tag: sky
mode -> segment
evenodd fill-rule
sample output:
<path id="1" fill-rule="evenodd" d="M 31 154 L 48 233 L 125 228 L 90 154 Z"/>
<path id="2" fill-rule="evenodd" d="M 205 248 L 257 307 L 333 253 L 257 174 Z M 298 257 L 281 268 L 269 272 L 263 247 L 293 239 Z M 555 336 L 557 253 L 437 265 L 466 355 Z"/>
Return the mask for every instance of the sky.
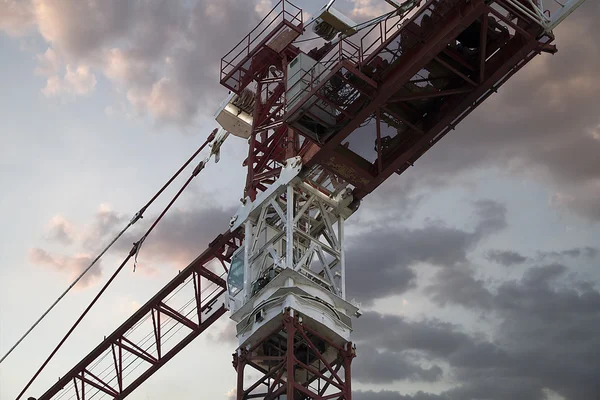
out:
<path id="1" fill-rule="evenodd" d="M 355 400 L 587 400 L 600 397 L 600 336 L 600 109 L 600 26 L 600 3 L 589 0 L 556 30 L 557 55 L 540 55 L 401 176 L 394 176 L 367 198 L 347 223 L 348 295 L 362 304 L 363 316 L 355 321 L 357 355 L 352 368 Z M 270 8 L 270 1 L 206 0 L 167 1 L 75 0 L 0 0 L 0 112 L 2 145 L 0 151 L 0 351 L 3 355 L 112 237 L 200 145 L 216 125 L 212 115 L 228 91 L 218 85 L 218 61 Z M 129 264 L 27 394 L 38 396 L 192 260 L 227 224 L 239 203 L 243 188 L 245 143 L 232 137 L 225 143 L 219 164 L 211 163 L 186 192 L 144 245 L 135 273 Z M 157 214 L 187 177 L 188 171 L 173 186 L 0 367 L 0 399 L 15 397 Z M 130 399 L 194 398 L 229 399 L 236 380 L 230 357 L 236 346 L 229 333 L 232 325 L 224 317 L 131 395 Z M 384 0 L 337 0 L 336 5 L 358 21 L 387 10 Z M 309 13 L 323 5 L 313 0 L 295 2 Z"/>

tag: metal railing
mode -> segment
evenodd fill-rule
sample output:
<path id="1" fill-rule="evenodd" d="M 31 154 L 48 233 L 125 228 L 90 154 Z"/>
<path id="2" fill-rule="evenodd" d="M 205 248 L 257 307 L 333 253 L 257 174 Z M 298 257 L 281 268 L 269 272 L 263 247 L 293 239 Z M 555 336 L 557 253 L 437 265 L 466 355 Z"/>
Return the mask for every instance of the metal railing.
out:
<path id="1" fill-rule="evenodd" d="M 323 58 L 316 66 L 304 72 L 296 84 L 302 83 L 304 86 L 304 90 L 298 92 L 292 97 L 287 99 L 287 104 L 293 104 L 312 90 L 317 90 L 326 83 L 326 79 L 327 75 L 333 72 L 342 61 L 348 61 L 353 65 L 358 66 L 362 62 L 363 56 L 360 46 L 359 46 L 347 39 L 344 39 L 339 41 Z M 321 69 L 321 73 L 317 73 L 317 67 Z"/>
<path id="2" fill-rule="evenodd" d="M 280 0 L 260 22 L 238 44 L 221 59 L 221 81 L 234 73 L 236 69 L 241 67 L 245 60 L 251 57 L 252 52 L 259 48 L 261 44 L 273 36 L 277 31 L 276 27 L 286 25 L 301 32 L 303 23 L 303 19 L 302 10 L 287 0 Z"/>

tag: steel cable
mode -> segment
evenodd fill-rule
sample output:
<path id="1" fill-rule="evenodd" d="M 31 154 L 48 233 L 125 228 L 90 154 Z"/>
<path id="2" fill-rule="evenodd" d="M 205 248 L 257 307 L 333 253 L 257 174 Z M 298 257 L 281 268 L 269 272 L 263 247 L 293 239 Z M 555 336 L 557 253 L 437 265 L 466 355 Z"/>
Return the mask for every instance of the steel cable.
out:
<path id="1" fill-rule="evenodd" d="M 216 128 L 208 137 L 206 141 L 201 146 L 165 184 L 161 188 L 132 218 L 126 226 L 98 255 L 90 264 L 70 285 L 54 302 L 42 315 L 9 350 L 0 360 L 0 364 L 4 361 L 29 334 L 46 316 L 65 296 L 114 244 L 126 231 L 140 219 L 142 219 L 144 213 L 147 209 L 180 174 L 215 137 L 217 130 Z"/>
<path id="2" fill-rule="evenodd" d="M 140 240 L 134 243 L 132 248 L 128 255 L 95 297 L 63 338 L 17 397 L 16 400 L 19 400 L 62 346 L 67 339 L 87 314 L 108 287 L 132 257 L 137 257 L 142 243 L 154 229 L 170 208 L 192 181 L 205 167 L 208 157 L 207 159 L 200 162 L 193 171 L 191 175 L 186 181 L 153 223 Z M 184 165 L 151 200 L 149 203 L 153 202 L 166 188 L 183 170 L 208 143 L 213 140 L 217 132 L 216 128 L 196 153 Z M 137 214 L 138 220 L 142 216 Z M 145 211 L 144 207 L 141 211 Z"/>

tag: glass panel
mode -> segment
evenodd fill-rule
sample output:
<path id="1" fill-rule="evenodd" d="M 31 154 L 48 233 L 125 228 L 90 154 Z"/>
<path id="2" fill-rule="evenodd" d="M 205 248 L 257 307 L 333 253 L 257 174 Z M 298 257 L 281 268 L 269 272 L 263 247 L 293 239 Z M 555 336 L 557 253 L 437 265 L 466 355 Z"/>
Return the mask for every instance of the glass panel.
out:
<path id="1" fill-rule="evenodd" d="M 229 294 L 232 296 L 234 296 L 242 290 L 244 285 L 244 250 L 242 246 L 237 253 L 232 258 L 229 271 L 227 278 L 227 283 Z"/>

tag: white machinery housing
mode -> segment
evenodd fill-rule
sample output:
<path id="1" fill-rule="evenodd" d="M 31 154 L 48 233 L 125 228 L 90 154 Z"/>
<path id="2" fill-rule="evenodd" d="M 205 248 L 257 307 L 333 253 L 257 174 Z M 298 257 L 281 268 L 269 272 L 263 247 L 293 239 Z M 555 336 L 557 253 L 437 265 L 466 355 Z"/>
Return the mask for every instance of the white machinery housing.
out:
<path id="1" fill-rule="evenodd" d="M 337 34 L 341 34 L 349 36 L 357 32 L 356 29 L 356 23 L 341 12 L 333 7 L 332 8 L 333 1 L 330 1 L 326 6 L 321 9 L 313 24 L 313 32 L 328 41 L 334 39 Z"/>
<path id="2" fill-rule="evenodd" d="M 352 201 L 351 192 L 344 190 L 333 197 L 328 196 L 298 177 L 301 167 L 300 157 L 289 159 L 278 180 L 252 202 L 248 199 L 231 221 L 231 230 L 244 225 L 245 229 L 244 245 L 233 255 L 227 279 L 227 284 L 231 317 L 236 323 L 236 332 L 240 346 L 249 347 L 268 336 L 282 322 L 285 310 L 290 310 L 302 318 L 302 323 L 307 325 L 335 343 L 342 344 L 349 341 L 352 328 L 351 316 L 358 315 L 358 308 L 346 300 L 345 285 L 345 265 L 343 245 L 343 232 L 344 220 L 354 212 L 348 207 Z M 331 357 L 337 357 L 337 353 L 333 352 Z"/>
<path id="3" fill-rule="evenodd" d="M 252 113 L 254 108 L 254 93 L 246 88 L 239 96 L 231 92 L 221 104 L 215 116 L 218 123 L 227 131 L 236 136 L 246 139 L 251 135 L 253 119 Z"/>
<path id="4" fill-rule="evenodd" d="M 306 54 L 301 53 L 289 63 L 287 73 L 287 87 L 286 98 L 288 111 L 299 103 L 304 102 L 301 107 L 288 117 L 289 124 L 314 140 L 320 143 L 331 132 L 331 128 L 335 125 L 335 116 L 337 113 L 331 106 L 314 96 L 305 101 L 306 95 L 328 75 L 329 71 L 324 65 L 318 62 Z"/>

